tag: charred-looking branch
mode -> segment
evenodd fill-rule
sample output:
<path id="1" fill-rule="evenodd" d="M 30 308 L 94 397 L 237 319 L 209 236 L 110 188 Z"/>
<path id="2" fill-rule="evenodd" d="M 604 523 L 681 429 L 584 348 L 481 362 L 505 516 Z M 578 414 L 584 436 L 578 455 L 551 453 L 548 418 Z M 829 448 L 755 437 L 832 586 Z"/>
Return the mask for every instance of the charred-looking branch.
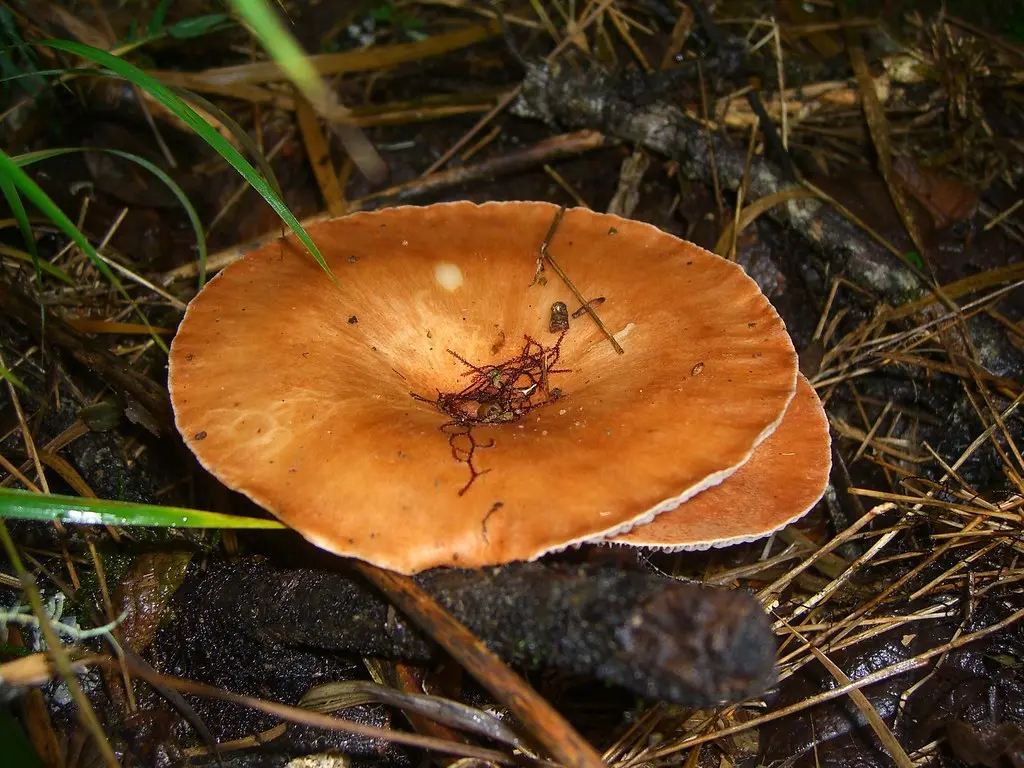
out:
<path id="1" fill-rule="evenodd" d="M 775 639 L 761 605 L 748 593 L 683 583 L 656 575 L 589 566 L 552 566 L 522 563 L 483 571 L 434 570 L 416 578 L 425 589 L 507 662 L 529 669 L 549 668 L 618 685 L 642 696 L 698 708 L 761 695 L 774 681 Z M 290 647 L 429 663 L 440 651 L 366 583 L 350 575 L 309 570 L 275 571 L 253 559 L 239 564 L 222 565 L 189 580 L 175 598 L 180 603 L 173 632 L 178 658 L 208 658 L 210 641 L 236 642 L 242 637 L 265 648 Z M 203 640 L 196 641 L 196 627 L 204 627 Z"/>
<path id="2" fill-rule="evenodd" d="M 581 71 L 556 64 L 530 65 L 512 111 L 519 116 L 543 120 L 550 125 L 576 129 L 590 128 L 611 137 L 633 143 L 676 160 L 685 176 L 712 184 L 714 170 L 710 161 L 714 157 L 719 181 L 724 188 L 738 189 L 744 177 L 747 152 L 667 103 L 633 98 L 628 76 L 609 75 L 593 69 Z M 832 266 L 835 274 L 844 274 L 894 305 L 925 294 L 929 289 L 915 273 L 833 207 L 814 198 L 802 198 L 771 207 L 769 216 L 801 233 Z M 984 366 L 998 375 L 1011 376 L 1021 363 L 1021 356 L 1005 338 L 1005 334 L 989 318 L 977 317 L 968 322 Z M 745 194 L 748 203 L 793 186 L 774 164 L 762 157 L 751 158 Z"/>
<path id="3" fill-rule="evenodd" d="M 579 71 L 554 65 L 531 66 L 523 83 L 521 96 L 511 109 L 520 116 L 540 119 L 550 124 L 595 129 L 675 159 L 686 176 L 712 183 L 712 169 L 708 158 L 715 157 L 719 179 L 724 188 L 737 189 L 743 180 L 747 153 L 716 132 L 710 131 L 679 109 L 664 102 L 637 104 L 619 84 L 619 78 L 595 71 Z M 855 273 L 865 286 L 895 301 L 921 293 L 924 288 L 916 277 L 880 246 L 826 204 L 807 198 L 774 207 L 770 214 L 779 221 L 791 225 L 829 256 L 843 262 L 845 270 Z M 762 157 L 752 158 L 744 199 L 752 201 L 790 187 L 776 167 Z"/>

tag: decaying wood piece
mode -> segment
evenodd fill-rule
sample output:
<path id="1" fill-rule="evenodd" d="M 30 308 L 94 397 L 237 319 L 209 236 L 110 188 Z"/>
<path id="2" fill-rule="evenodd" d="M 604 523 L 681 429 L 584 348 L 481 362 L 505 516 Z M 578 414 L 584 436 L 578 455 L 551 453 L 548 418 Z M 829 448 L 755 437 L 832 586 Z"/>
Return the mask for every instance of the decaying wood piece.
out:
<path id="1" fill-rule="evenodd" d="M 760 604 L 748 593 L 685 583 L 657 575 L 584 565 L 566 566 L 519 563 L 496 569 L 429 571 L 414 580 L 506 662 L 528 669 L 550 668 L 611 683 L 648 698 L 699 707 L 743 700 L 763 693 L 774 681 L 775 638 Z M 237 563 L 218 565 L 205 573 L 193 575 L 177 595 L 177 620 L 169 630 L 181 647 L 178 657 L 206 658 L 212 638 L 246 639 L 265 648 L 298 647 L 425 663 L 437 657 L 440 650 L 372 588 L 355 575 L 309 570 L 274 570 L 256 558 Z M 203 638 L 194 649 L 197 626 L 204 627 Z"/>
<path id="2" fill-rule="evenodd" d="M 665 102 L 635 99 L 627 77 L 608 74 L 593 68 L 577 69 L 556 64 L 528 64 L 521 92 L 511 111 L 518 116 L 542 120 L 559 130 L 590 128 L 613 138 L 633 143 L 676 160 L 684 176 L 712 184 L 711 158 L 715 159 L 718 178 L 721 187 L 736 190 L 744 179 L 746 152 L 719 134 L 708 130 L 681 110 Z M 886 302 L 897 305 L 925 294 L 929 289 L 915 273 L 832 206 L 814 198 L 802 198 L 771 208 L 768 215 L 802 234 L 829 264 L 832 272 L 845 275 L 875 293 Z M 982 316 L 968 321 L 982 364 L 992 372 L 1006 377 L 1019 370 L 1024 361 L 995 323 Z M 755 157 L 751 160 L 744 195 L 748 204 L 793 186 L 775 165 L 763 157 Z"/>

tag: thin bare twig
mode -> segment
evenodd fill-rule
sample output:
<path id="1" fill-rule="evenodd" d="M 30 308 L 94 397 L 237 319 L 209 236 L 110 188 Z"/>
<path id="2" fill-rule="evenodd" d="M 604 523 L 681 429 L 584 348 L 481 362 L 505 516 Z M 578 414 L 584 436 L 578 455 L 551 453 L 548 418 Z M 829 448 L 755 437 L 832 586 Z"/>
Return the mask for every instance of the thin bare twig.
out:
<path id="1" fill-rule="evenodd" d="M 583 308 L 609 340 L 618 354 L 625 354 L 624 350 L 598 315 L 592 302 L 585 298 L 554 259 L 548 249 L 549 245 L 566 210 L 563 205 L 556 214 L 541 246 L 537 269 L 534 278 L 534 284 L 538 279 L 545 262 L 550 265 L 574 295 Z"/>

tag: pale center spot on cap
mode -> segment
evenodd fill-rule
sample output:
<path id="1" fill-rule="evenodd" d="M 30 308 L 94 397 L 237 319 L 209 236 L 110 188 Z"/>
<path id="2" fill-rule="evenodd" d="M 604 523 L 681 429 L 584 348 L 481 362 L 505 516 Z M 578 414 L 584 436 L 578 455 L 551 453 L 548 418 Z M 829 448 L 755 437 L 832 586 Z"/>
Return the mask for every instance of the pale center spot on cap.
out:
<path id="1" fill-rule="evenodd" d="M 459 288 L 464 282 L 464 278 L 461 270 L 457 265 L 449 263 L 439 263 L 435 265 L 434 272 L 435 279 L 438 284 L 447 290 L 453 292 Z"/>

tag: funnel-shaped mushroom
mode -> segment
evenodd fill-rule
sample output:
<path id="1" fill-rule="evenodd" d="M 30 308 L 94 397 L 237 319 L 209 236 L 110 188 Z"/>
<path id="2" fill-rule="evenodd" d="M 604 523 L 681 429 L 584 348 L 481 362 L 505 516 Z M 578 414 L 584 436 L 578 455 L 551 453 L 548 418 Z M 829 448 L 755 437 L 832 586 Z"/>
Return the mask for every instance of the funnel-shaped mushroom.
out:
<path id="1" fill-rule="evenodd" d="M 736 265 L 648 225 L 581 209 L 567 211 L 553 236 L 549 251 L 585 298 L 605 298 L 597 312 L 626 352 L 620 355 L 587 315 L 574 319 L 564 335 L 549 330 L 553 302 L 579 307 L 571 292 L 550 268 L 535 282 L 538 252 L 558 209 L 545 203 L 452 203 L 357 214 L 316 224 L 309 231 L 340 282 L 333 283 L 290 235 L 261 248 L 225 269 L 191 302 L 171 348 L 169 385 L 178 428 L 201 463 L 231 489 L 240 490 L 319 547 L 408 574 L 438 565 L 470 567 L 528 559 L 643 522 L 730 476 L 778 425 L 796 387 L 796 355 L 782 321 L 754 282 Z M 533 366 L 531 387 L 518 380 L 514 407 L 504 399 L 492 413 L 494 391 L 510 392 L 508 370 Z M 526 400 L 541 390 L 546 404 L 535 408 Z M 476 400 L 454 396 L 473 385 Z"/>
<path id="2" fill-rule="evenodd" d="M 654 520 L 610 539 L 611 543 L 671 551 L 704 549 L 748 542 L 770 535 L 803 516 L 820 500 L 827 486 L 831 465 L 829 424 L 819 398 L 807 380 L 801 374 L 796 393 L 779 427 L 757 447 L 750 459 L 724 482 L 699 494 L 675 509 L 658 515 Z"/>

